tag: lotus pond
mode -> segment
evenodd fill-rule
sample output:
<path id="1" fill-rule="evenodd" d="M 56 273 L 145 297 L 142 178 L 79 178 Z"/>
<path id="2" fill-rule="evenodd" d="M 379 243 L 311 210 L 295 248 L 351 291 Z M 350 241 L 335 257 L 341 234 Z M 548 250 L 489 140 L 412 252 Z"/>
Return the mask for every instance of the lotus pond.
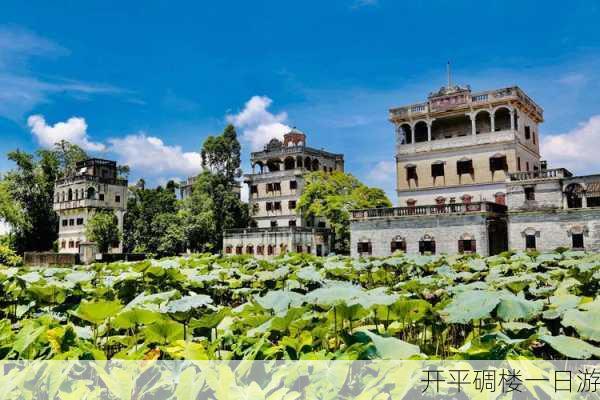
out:
<path id="1" fill-rule="evenodd" d="M 265 261 L 242 256 L 195 255 L 190 257 L 57 268 L 0 266 L 0 359 L 257 359 L 311 360 L 332 359 L 505 359 L 510 358 L 577 359 L 600 358 L 600 299 L 597 294 L 600 277 L 600 254 L 579 252 L 539 254 L 507 253 L 487 258 L 472 256 L 411 256 L 399 254 L 391 257 L 356 260 L 335 256 L 325 258 L 292 254 Z"/>

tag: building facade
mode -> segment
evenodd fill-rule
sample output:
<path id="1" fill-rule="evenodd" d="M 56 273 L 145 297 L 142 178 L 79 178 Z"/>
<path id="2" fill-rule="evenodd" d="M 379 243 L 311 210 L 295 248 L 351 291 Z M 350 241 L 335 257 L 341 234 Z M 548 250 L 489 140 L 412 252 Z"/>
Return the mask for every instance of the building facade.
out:
<path id="1" fill-rule="evenodd" d="M 127 204 L 128 186 L 127 180 L 118 179 L 117 164 L 113 161 L 98 159 L 89 159 L 77 163 L 75 173 L 56 181 L 54 191 L 55 196 L 53 208 L 60 218 L 59 225 L 59 236 L 58 241 L 59 253 L 80 253 L 80 249 L 85 245 L 89 245 L 85 235 L 85 227 L 88 220 L 99 210 L 112 210 L 117 217 L 119 229 L 123 231 L 123 222 Z M 122 253 L 122 243 L 115 243 L 109 252 Z"/>
<path id="2" fill-rule="evenodd" d="M 351 256 L 387 256 L 398 250 L 410 253 L 432 254 L 476 252 L 484 256 L 496 254 L 507 249 L 551 251 L 559 247 L 600 251 L 600 175 L 575 177 L 566 169 L 548 169 L 539 152 L 539 125 L 543 120 L 543 110 L 517 86 L 472 94 L 470 88 L 449 85 L 430 95 L 426 102 L 390 109 L 389 118 L 396 130 L 397 193 L 400 207 L 353 211 L 351 221 Z"/>
<path id="3" fill-rule="evenodd" d="M 303 191 L 305 183 L 304 176 L 311 171 L 344 171 L 344 156 L 306 146 L 306 135 L 295 129 L 284 135 L 284 140 L 272 139 L 261 151 L 251 153 L 252 173 L 245 175 L 244 182 L 249 188 L 249 207 L 255 225 L 244 230 L 231 230 L 225 232 L 223 251 L 227 254 L 243 254 L 250 253 L 259 256 L 277 255 L 289 251 L 304 252 L 322 255 L 330 252 L 330 233 L 324 221 L 307 219 L 297 212 L 296 205 Z"/>

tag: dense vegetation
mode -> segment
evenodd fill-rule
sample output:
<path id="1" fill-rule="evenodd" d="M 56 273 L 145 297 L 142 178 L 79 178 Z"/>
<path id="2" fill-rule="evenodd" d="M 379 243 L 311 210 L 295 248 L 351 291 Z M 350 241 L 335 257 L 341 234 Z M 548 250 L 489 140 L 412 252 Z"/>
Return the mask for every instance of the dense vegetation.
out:
<path id="1" fill-rule="evenodd" d="M 436 358 L 501 359 L 518 357 L 551 359 L 600 357 L 600 301 L 597 297 L 600 277 L 600 254 L 565 252 L 548 254 L 505 254 L 484 259 L 473 256 L 409 256 L 398 254 L 389 258 L 354 260 L 342 257 L 317 258 L 309 255 L 290 254 L 267 261 L 240 256 L 226 257 L 204 255 L 130 263 L 98 264 L 68 268 L 0 267 L 0 282 L 3 294 L 0 306 L 0 358 L 5 359 L 309 359 Z"/>

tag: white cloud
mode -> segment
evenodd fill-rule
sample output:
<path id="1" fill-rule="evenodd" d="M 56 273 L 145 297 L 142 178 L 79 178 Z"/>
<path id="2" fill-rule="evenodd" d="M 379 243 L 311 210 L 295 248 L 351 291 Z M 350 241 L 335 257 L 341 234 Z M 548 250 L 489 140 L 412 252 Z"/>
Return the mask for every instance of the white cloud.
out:
<path id="1" fill-rule="evenodd" d="M 366 7 L 371 6 L 376 6 L 379 4 L 379 0 L 355 0 L 352 5 L 351 8 L 355 9 L 358 8 Z"/>
<path id="2" fill-rule="evenodd" d="M 278 114 L 271 113 L 268 109 L 272 103 L 271 99 L 265 96 L 253 96 L 250 100 L 245 103 L 244 109 L 237 114 L 231 115 L 227 115 L 227 121 L 242 130 L 241 139 L 251 145 L 252 150 L 260 150 L 270 140 L 274 138 L 282 139 L 284 134 L 288 132 L 291 128 L 284 123 L 287 119 L 287 113 L 283 112 Z"/>
<path id="3" fill-rule="evenodd" d="M 385 161 L 380 161 L 368 172 L 366 179 L 366 184 L 370 186 L 383 188 L 390 200 L 395 203 L 397 195 L 396 194 L 396 162 L 384 160 Z"/>
<path id="4" fill-rule="evenodd" d="M 87 151 L 92 151 L 96 152 L 105 150 L 105 146 L 100 143 L 95 143 L 89 140 L 87 133 L 87 124 L 84 118 L 78 117 L 71 117 L 65 122 L 59 122 L 53 125 L 48 125 L 42 115 L 31 115 L 27 121 L 28 125 L 40 144 L 44 147 L 49 148 L 59 141 L 64 140 L 78 145 Z"/>
<path id="5" fill-rule="evenodd" d="M 198 174 L 201 169 L 201 157 L 200 153 L 194 152 L 184 152 L 180 146 L 172 146 L 166 145 L 159 137 L 149 136 L 143 132 L 126 136 L 122 138 L 115 138 L 109 139 L 110 146 L 109 151 L 117 155 L 119 163 L 128 165 L 135 172 L 145 176 L 156 176 L 175 175 L 179 174 L 190 176 Z"/>
<path id="6" fill-rule="evenodd" d="M 551 168 L 555 168 L 564 167 L 577 174 L 596 173 L 600 172 L 600 162 L 595 150 L 600 148 L 600 115 L 594 115 L 589 120 L 579 124 L 577 128 L 565 133 L 543 137 L 541 145 L 541 151 L 542 157 L 548 161 Z"/>

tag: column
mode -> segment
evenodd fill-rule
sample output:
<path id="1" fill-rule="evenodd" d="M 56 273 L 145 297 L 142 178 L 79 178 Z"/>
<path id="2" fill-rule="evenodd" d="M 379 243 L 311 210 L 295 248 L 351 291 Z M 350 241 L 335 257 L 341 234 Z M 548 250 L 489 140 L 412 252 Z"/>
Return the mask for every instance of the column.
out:
<path id="1" fill-rule="evenodd" d="M 491 132 L 495 132 L 495 111 L 491 112 L 490 113 L 490 122 Z"/>
<path id="2" fill-rule="evenodd" d="M 582 208 L 587 208 L 587 198 L 584 192 L 582 195 Z"/>
<path id="3" fill-rule="evenodd" d="M 512 132 L 515 128 L 514 119 L 514 109 L 511 109 L 510 112 L 510 128 Z"/>
<path id="4" fill-rule="evenodd" d="M 410 131 L 411 139 L 411 144 L 415 144 L 415 133 L 414 124 L 412 124 L 411 127 L 411 133 Z"/>
<path id="5" fill-rule="evenodd" d="M 432 139 L 432 126 L 433 120 L 427 120 L 427 125 L 428 141 L 429 143 Z"/>
<path id="6" fill-rule="evenodd" d="M 468 114 L 467 114 L 470 118 L 471 119 L 472 135 L 475 136 L 476 134 L 476 116 L 472 113 Z"/>

